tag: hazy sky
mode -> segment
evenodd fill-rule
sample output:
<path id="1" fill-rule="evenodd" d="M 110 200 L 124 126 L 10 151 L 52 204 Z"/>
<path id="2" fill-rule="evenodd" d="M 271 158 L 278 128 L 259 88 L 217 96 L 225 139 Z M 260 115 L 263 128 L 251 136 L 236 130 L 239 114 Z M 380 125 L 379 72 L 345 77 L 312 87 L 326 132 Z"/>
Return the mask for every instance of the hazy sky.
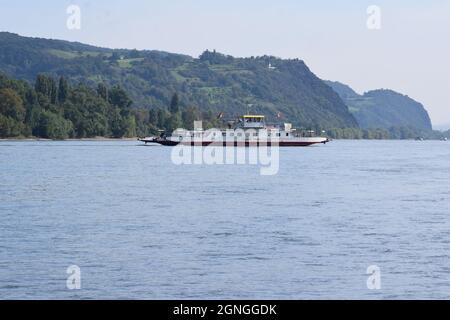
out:
<path id="1" fill-rule="evenodd" d="M 450 123 L 450 0 L 394 0 L 388 1 L 376 0 L 342 1 L 322 0 L 309 1 L 297 0 L 239 0 L 183 0 L 140 0 L 50 1 L 0 0 L 0 30 L 18 33 L 22 35 L 71 40 L 107 47 L 119 48 L 155 49 L 197 56 L 207 48 L 236 56 L 273 55 L 284 58 L 302 58 L 316 75 L 324 79 L 337 80 L 348 84 L 361 93 L 371 89 L 388 88 L 401 92 L 423 103 L 431 115 L 434 124 Z M 66 10 L 69 4 L 77 4 L 81 9 L 81 30 L 69 30 L 66 26 L 67 15 Z M 366 23 L 369 16 L 366 11 L 369 5 L 378 5 L 381 9 L 381 30 L 369 30 Z"/>

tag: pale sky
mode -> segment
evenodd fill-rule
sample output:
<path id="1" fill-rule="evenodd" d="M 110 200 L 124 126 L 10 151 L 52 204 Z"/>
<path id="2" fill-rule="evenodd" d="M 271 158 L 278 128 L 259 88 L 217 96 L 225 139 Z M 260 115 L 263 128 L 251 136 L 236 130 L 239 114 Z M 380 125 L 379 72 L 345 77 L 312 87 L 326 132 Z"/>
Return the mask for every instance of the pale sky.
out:
<path id="1" fill-rule="evenodd" d="M 321 0 L 310 1 L 296 0 L 221 0 L 140 0 L 50 1 L 0 0 L 0 30 L 17 33 L 21 35 L 77 41 L 105 47 L 118 48 L 154 49 L 197 56 L 206 49 L 213 49 L 230 55 L 243 57 L 268 54 L 284 58 L 299 58 L 305 61 L 314 73 L 323 79 L 336 80 L 348 84 L 358 92 L 381 88 L 389 88 L 408 95 L 424 104 L 435 125 L 450 123 L 450 0 L 377 0 L 343 1 Z M 69 30 L 66 26 L 67 15 L 66 10 L 70 4 L 80 5 L 81 13 L 81 30 Z M 366 23 L 369 16 L 366 11 L 371 4 L 381 8 L 381 30 L 369 30 Z"/>

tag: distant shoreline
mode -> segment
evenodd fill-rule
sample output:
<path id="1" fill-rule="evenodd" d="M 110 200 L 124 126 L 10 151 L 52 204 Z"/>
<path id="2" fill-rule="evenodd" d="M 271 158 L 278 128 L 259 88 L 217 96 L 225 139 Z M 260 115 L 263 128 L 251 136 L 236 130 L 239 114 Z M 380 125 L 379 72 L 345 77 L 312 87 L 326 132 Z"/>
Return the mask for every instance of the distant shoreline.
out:
<path id="1" fill-rule="evenodd" d="M 20 138 L 0 138 L 0 141 L 137 141 L 139 137 L 127 138 L 114 138 L 103 137 L 81 138 L 77 138 L 61 139 L 57 139 L 35 138 L 22 138 L 18 137 Z"/>
<path id="2" fill-rule="evenodd" d="M 70 141 L 129 141 L 139 141 L 140 137 L 124 138 L 95 137 L 89 138 L 80 138 L 58 139 L 36 138 L 22 138 L 0 138 L 0 142 L 9 142 L 13 141 L 28 142 L 26 141 L 33 142 L 41 141 L 44 142 L 49 142 L 53 141 L 57 142 Z M 353 140 L 358 141 L 418 141 L 415 139 L 352 139 L 334 138 L 329 141 L 349 141 Z M 439 139 L 423 139 L 422 141 L 442 141 Z"/>

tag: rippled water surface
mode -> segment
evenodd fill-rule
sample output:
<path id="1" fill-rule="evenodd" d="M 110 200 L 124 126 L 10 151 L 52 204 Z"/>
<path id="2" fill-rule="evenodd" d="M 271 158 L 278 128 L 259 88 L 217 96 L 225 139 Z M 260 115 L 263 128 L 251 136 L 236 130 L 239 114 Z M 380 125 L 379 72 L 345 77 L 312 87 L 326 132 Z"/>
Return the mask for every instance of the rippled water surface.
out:
<path id="1" fill-rule="evenodd" d="M 182 299 L 244 298 L 308 299 L 450 298 L 450 143 L 425 141 L 335 141 L 324 146 L 280 149 L 280 172 L 273 176 L 261 176 L 258 167 L 253 165 L 177 166 L 170 161 L 171 147 L 143 146 L 134 141 L 78 142 L 26 142 L 2 141 L 0 145 L 0 299 L 71 298 L 95 299 L 106 298 Z M 81 267 L 81 290 L 67 290 L 66 285 L 66 270 L 71 264 Z M 381 290 L 368 290 L 366 269 L 371 265 L 378 265 L 381 271 Z"/>

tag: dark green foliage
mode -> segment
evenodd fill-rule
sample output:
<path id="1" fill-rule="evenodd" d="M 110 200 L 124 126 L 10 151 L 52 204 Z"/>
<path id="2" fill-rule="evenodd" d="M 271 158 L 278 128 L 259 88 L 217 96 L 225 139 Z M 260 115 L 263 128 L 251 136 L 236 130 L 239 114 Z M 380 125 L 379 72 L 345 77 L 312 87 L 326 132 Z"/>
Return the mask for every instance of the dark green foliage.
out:
<path id="1" fill-rule="evenodd" d="M 186 105 L 174 95 L 168 108 L 147 109 L 141 108 L 131 108 L 133 102 L 129 97 L 126 91 L 117 86 L 110 89 L 105 84 L 99 84 L 96 90 L 83 84 L 70 86 L 60 83 L 59 87 L 66 87 L 67 91 L 63 98 L 58 94 L 58 104 L 53 104 L 50 96 L 53 79 L 48 76 L 38 76 L 34 88 L 24 81 L 12 80 L 5 76 L 0 74 L 0 137 L 7 137 L 30 136 L 55 139 L 76 138 L 84 138 L 100 136 L 121 138 L 126 137 L 144 136 L 164 131 L 168 133 L 180 127 L 193 130 L 194 120 L 203 120 L 204 128 L 225 128 L 226 124 L 217 113 L 210 110 L 201 112 L 198 108 L 192 106 L 181 108 L 173 106 Z M 363 129 L 348 127 L 346 128 L 335 128 L 326 130 L 327 135 L 336 139 L 412 139 L 418 137 L 423 137 L 429 139 L 438 139 L 442 137 L 450 137 L 450 132 L 445 133 L 424 131 L 409 127 L 393 127 L 386 129 Z M 318 133 L 325 129 L 319 126 L 304 127 L 302 129 L 313 130 Z"/>
<path id="2" fill-rule="evenodd" d="M 35 84 L 35 91 L 46 99 L 48 99 L 49 103 L 54 104 L 56 103 L 57 91 L 56 85 L 54 79 L 51 77 L 45 75 L 39 74 L 37 77 Z"/>
<path id="3" fill-rule="evenodd" d="M 177 113 L 179 110 L 179 98 L 176 92 L 172 97 L 170 105 L 170 109 L 169 109 L 171 113 Z"/>
<path id="4" fill-rule="evenodd" d="M 45 138 L 58 139 L 64 139 L 72 136 L 73 132 L 73 125 L 71 121 L 65 119 L 60 115 L 52 112 L 48 110 L 42 110 L 38 115 L 38 121 L 37 126 L 34 127 L 32 132 L 36 136 Z"/>
<path id="5" fill-rule="evenodd" d="M 22 122 L 18 122 L 11 118 L 0 114 L 0 137 L 14 137 L 19 136 L 21 135 L 23 130 L 24 130 Z"/>
<path id="6" fill-rule="evenodd" d="M 421 130 L 416 128 L 408 127 L 390 127 L 392 128 L 385 129 L 381 128 L 371 129 L 342 128 L 338 128 L 327 130 L 327 135 L 334 139 L 381 139 L 414 139 L 418 138 L 431 139 L 437 140 L 445 137 L 450 138 L 450 130 L 446 132 L 435 131 L 427 130 Z"/>
<path id="7" fill-rule="evenodd" d="M 370 129 L 366 130 L 354 128 L 338 128 L 327 131 L 328 136 L 334 139 L 371 139 L 369 140 L 375 139 L 379 140 L 384 139 L 390 139 L 391 137 L 389 131 L 382 129 Z"/>
<path id="8" fill-rule="evenodd" d="M 14 89 L 10 88 L 1 88 L 1 82 L 0 85 L 0 137 L 13 136 L 19 136 L 24 131 L 24 127 L 23 122 L 25 118 L 25 110 L 22 99 L 18 93 Z"/>
<path id="9" fill-rule="evenodd" d="M 103 83 L 99 83 L 97 87 L 97 92 L 98 94 L 103 100 L 108 101 L 108 90 L 105 84 Z"/>
<path id="10" fill-rule="evenodd" d="M 226 64 L 232 62 L 234 58 L 231 56 L 227 56 L 220 53 L 217 53 L 214 49 L 211 53 L 208 49 L 200 55 L 199 59 L 203 62 L 207 62 L 211 64 Z"/>
<path id="11" fill-rule="evenodd" d="M 0 137 L 7 137 L 30 136 L 55 139 L 63 139 L 73 137 L 79 138 L 100 136 L 123 137 L 133 137 L 137 135 L 145 135 L 152 132 L 156 132 L 156 125 L 149 123 L 148 110 L 130 109 L 132 102 L 124 90 L 117 86 L 109 90 L 106 86 L 100 84 L 97 91 L 85 85 L 81 84 L 71 88 L 62 76 L 59 81 L 58 91 L 56 88 L 54 79 L 50 76 L 38 75 L 34 87 L 23 81 L 12 80 L 5 76 L 0 74 Z M 58 92 L 57 99 L 53 96 Z M 108 92 L 112 93 L 108 99 Z"/>
<path id="12" fill-rule="evenodd" d="M 59 80 L 58 93 L 58 102 L 61 104 L 65 102 L 67 98 L 69 89 L 67 81 L 62 75 Z"/>
<path id="13" fill-rule="evenodd" d="M 9 117 L 16 121 L 23 121 L 25 114 L 25 108 L 23 107 L 23 103 L 21 98 L 18 93 L 16 93 L 13 89 L 9 88 L 2 88 L 0 91 L 0 113 L 7 117 Z"/>
<path id="14" fill-rule="evenodd" d="M 113 105 L 118 107 L 122 109 L 126 109 L 130 107 L 132 103 L 132 101 L 129 97 L 127 93 L 119 86 L 116 86 L 109 90 L 109 102 Z"/>
<path id="15" fill-rule="evenodd" d="M 180 127 L 192 128 L 194 120 L 205 120 L 205 125 L 211 127 L 221 125 L 213 120 L 212 112 L 206 112 L 202 115 L 195 107 L 189 107 L 180 112 L 179 105 L 180 101 L 175 93 L 171 105 L 166 108 L 151 109 L 131 108 L 133 103 L 126 91 L 119 86 L 109 88 L 103 83 L 99 84 L 96 90 L 84 84 L 69 86 L 65 78 L 60 78 L 58 93 L 58 101 L 52 102 L 52 96 L 54 79 L 50 76 L 38 75 L 34 87 L 23 81 L 12 80 L 0 73 L 0 137 L 31 136 L 54 139 L 77 138 L 86 138 L 99 136 L 120 138 L 127 137 L 145 136 L 151 134 L 156 134 L 161 130 L 168 133 Z"/>

